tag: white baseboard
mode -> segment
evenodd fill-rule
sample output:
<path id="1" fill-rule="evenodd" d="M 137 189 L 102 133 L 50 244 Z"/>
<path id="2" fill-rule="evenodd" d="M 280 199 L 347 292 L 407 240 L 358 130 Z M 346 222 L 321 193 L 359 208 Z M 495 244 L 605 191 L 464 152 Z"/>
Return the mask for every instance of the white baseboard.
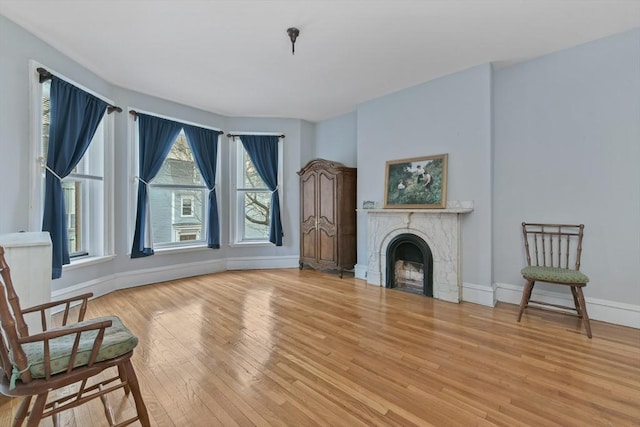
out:
<path id="1" fill-rule="evenodd" d="M 495 289 L 491 286 L 481 285 L 465 282 L 462 283 L 462 301 L 469 302 L 487 306 L 494 307 L 496 303 L 496 294 Z"/>
<path id="2" fill-rule="evenodd" d="M 91 292 L 93 293 L 95 297 L 101 296 L 113 291 L 116 290 L 115 285 L 116 279 L 116 275 L 110 275 L 95 279 L 75 285 L 52 291 L 51 296 L 52 301 L 69 298 L 86 293 Z M 55 312 L 62 311 L 65 307 L 57 307 L 52 311 Z"/>
<path id="3" fill-rule="evenodd" d="M 188 263 L 158 267 L 128 272 L 118 273 L 116 275 L 115 289 L 121 289 L 162 282 L 195 276 L 225 271 L 226 264 L 224 259 L 219 259 Z"/>
<path id="4" fill-rule="evenodd" d="M 95 298 L 117 290 L 201 275 L 220 272 L 228 270 L 280 268 L 289 268 L 298 267 L 298 256 L 292 257 L 255 257 L 224 259 L 213 260 L 152 268 L 113 274 L 53 291 L 51 295 L 52 300 L 59 300 L 89 292 L 93 293 Z M 63 311 L 64 306 L 53 308 L 52 313 Z"/>
<path id="5" fill-rule="evenodd" d="M 585 297 L 588 314 L 591 319 L 636 328 L 640 328 L 640 306 L 595 298 Z M 501 302 L 505 302 L 519 305 L 521 301 L 523 286 L 501 283 L 495 283 L 496 289 L 497 300 Z M 534 288 L 532 297 L 537 300 L 549 303 L 569 306 L 573 306 L 573 300 L 568 290 L 566 294 L 544 290 Z"/>
<path id="6" fill-rule="evenodd" d="M 355 264 L 354 270 L 355 278 L 365 280 L 367 279 L 367 271 L 368 265 Z"/>
<path id="7" fill-rule="evenodd" d="M 226 270 L 240 270 L 263 269 L 292 268 L 299 267 L 299 256 L 274 256 L 270 257 L 254 257 L 232 258 L 226 258 Z"/>

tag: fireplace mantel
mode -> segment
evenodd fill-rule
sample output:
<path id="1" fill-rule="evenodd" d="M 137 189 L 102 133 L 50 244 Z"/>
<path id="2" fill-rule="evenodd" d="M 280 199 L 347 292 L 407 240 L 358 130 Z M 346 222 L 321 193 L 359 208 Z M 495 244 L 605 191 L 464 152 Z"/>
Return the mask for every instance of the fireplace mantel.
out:
<path id="1" fill-rule="evenodd" d="M 473 212 L 473 202 L 460 202 L 448 201 L 446 209 L 373 209 L 361 210 L 368 214 L 368 259 L 367 282 L 379 286 L 386 286 L 386 250 L 391 240 L 399 234 L 408 233 L 414 234 L 420 237 L 428 244 L 433 256 L 433 297 L 452 302 L 459 302 L 461 298 L 462 279 L 461 268 L 461 248 L 460 215 Z"/>
<path id="2" fill-rule="evenodd" d="M 446 208 L 442 209 L 421 209 L 391 208 L 379 209 L 381 208 L 373 209 L 358 209 L 359 212 L 363 212 L 376 214 L 381 213 L 408 213 L 431 214 L 438 214 L 442 213 L 449 214 L 461 214 L 473 212 L 473 201 L 447 201 Z"/>
<path id="3" fill-rule="evenodd" d="M 393 208 L 383 209 L 358 209 L 359 212 L 365 212 L 369 214 L 402 213 L 407 213 L 414 214 L 414 213 L 427 215 L 432 214 L 461 214 L 473 212 L 473 208 L 466 208 L 462 207 L 456 208 L 450 208 L 448 207 L 444 209 L 397 209 Z"/>

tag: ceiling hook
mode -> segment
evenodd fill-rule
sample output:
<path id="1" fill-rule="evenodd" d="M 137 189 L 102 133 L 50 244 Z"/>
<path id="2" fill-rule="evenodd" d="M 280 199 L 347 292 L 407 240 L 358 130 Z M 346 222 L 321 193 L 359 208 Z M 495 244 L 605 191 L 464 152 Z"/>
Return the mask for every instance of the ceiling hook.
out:
<path id="1" fill-rule="evenodd" d="M 300 33 L 299 29 L 294 27 L 292 27 L 287 29 L 287 32 L 291 41 L 292 45 L 292 55 L 296 54 L 295 53 L 295 44 L 296 40 Z"/>

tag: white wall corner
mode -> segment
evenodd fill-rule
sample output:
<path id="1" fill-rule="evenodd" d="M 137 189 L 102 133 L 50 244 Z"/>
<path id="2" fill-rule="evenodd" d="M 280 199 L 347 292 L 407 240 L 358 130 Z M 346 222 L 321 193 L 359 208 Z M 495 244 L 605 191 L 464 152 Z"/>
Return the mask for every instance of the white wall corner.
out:
<path id="1" fill-rule="evenodd" d="M 494 307 L 497 301 L 496 296 L 495 287 L 491 285 L 481 285 L 467 282 L 463 282 L 462 287 L 462 301 L 493 307 Z"/>
<path id="2" fill-rule="evenodd" d="M 368 265 L 356 264 L 354 268 L 355 278 L 365 280 L 367 279 L 367 273 Z"/>
<path id="3" fill-rule="evenodd" d="M 246 257 L 228 258 L 226 260 L 226 270 L 239 270 L 262 269 L 293 268 L 299 268 L 299 256 L 293 256 Z"/>
<path id="4" fill-rule="evenodd" d="M 590 319 L 597 320 L 640 329 L 640 306 L 595 298 L 585 297 L 588 312 Z M 541 301 L 549 303 L 569 306 L 573 306 L 573 300 L 568 288 L 566 293 L 562 293 L 545 290 L 541 290 L 534 288 L 532 298 Z M 501 283 L 496 283 L 496 292 L 498 301 L 519 305 L 522 294 L 523 286 Z"/>

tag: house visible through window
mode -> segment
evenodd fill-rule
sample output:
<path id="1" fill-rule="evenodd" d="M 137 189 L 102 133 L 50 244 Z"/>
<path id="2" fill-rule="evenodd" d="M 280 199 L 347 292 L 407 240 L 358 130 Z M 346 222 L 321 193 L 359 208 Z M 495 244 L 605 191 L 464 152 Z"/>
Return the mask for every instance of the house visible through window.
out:
<path id="1" fill-rule="evenodd" d="M 105 148 L 105 117 L 95 132 L 94 137 L 83 157 L 71 173 L 61 181 L 62 185 L 66 214 L 65 223 L 67 227 L 69 254 L 71 258 L 82 256 L 99 256 L 105 253 L 104 243 L 105 235 L 104 219 L 105 215 L 104 190 Z M 42 115 L 41 155 L 45 163 L 48 155 L 50 118 L 50 80 L 42 83 L 41 111 Z M 44 173 L 42 181 L 44 186 Z"/>
<path id="2" fill-rule="evenodd" d="M 192 243 L 204 241 L 204 230 L 205 216 L 208 199 L 208 192 L 195 161 L 184 132 L 182 130 L 176 139 L 159 172 L 150 183 L 149 197 L 150 205 L 151 225 L 154 247 L 171 246 L 186 242 Z"/>
<path id="3" fill-rule="evenodd" d="M 193 198 L 189 196 L 183 196 L 181 199 L 182 206 L 181 211 L 181 216 L 184 217 L 192 217 L 194 216 L 193 211 Z"/>

